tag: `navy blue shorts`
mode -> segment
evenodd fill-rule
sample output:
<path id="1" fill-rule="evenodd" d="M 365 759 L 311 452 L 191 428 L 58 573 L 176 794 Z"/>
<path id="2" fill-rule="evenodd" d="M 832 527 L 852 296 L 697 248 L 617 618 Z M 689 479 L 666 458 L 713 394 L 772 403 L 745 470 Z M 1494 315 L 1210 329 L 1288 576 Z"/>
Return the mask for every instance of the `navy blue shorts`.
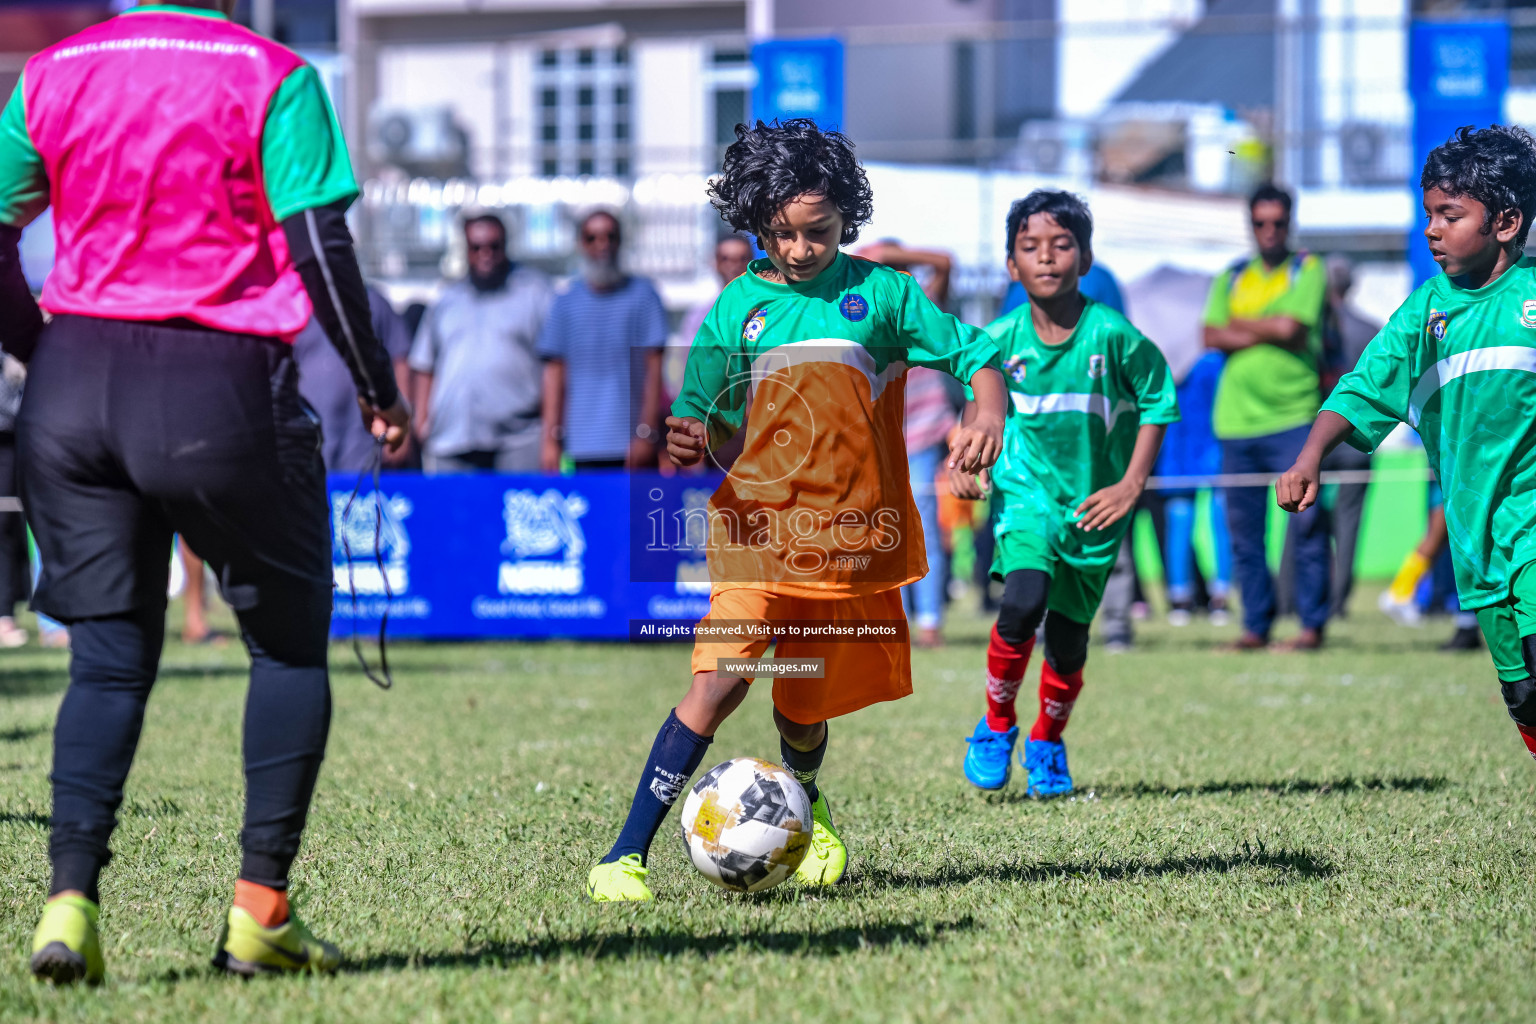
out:
<path id="1" fill-rule="evenodd" d="M 17 426 L 21 498 L 39 550 L 42 571 L 32 606 L 61 622 L 120 614 L 165 603 L 173 534 L 179 533 L 215 573 L 226 601 L 237 611 L 255 608 L 263 600 L 331 586 L 330 530 L 319 420 L 299 395 L 291 346 L 274 339 L 226 333 L 189 324 L 144 323 L 64 315 L 46 327 L 31 362 Z"/>

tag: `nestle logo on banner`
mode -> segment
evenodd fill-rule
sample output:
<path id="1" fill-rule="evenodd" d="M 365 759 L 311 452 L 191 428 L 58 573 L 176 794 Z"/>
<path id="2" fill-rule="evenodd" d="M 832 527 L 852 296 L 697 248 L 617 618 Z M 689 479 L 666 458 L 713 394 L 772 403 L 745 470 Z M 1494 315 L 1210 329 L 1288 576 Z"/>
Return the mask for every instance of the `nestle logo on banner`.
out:
<path id="1" fill-rule="evenodd" d="M 708 595 L 712 586 L 707 558 L 708 535 L 707 530 L 709 501 L 714 490 L 703 488 L 687 488 L 682 493 L 684 515 L 680 547 L 693 556 L 678 561 L 675 578 L 675 592 L 681 595 Z"/>
<path id="2" fill-rule="evenodd" d="M 385 595 L 387 580 L 389 593 L 399 597 L 410 589 L 408 562 L 411 544 L 403 522 L 414 511 L 411 501 L 403 495 L 378 495 L 377 506 L 373 495 L 367 495 L 354 502 L 348 515 L 349 494 L 337 492 L 331 494 L 333 545 L 333 579 L 338 590 L 344 595 Z"/>
<path id="3" fill-rule="evenodd" d="M 586 498 L 576 493 L 565 495 L 552 488 L 538 494 L 531 490 L 508 490 L 504 496 L 504 518 L 507 534 L 500 551 L 511 558 L 500 563 L 498 575 L 498 592 L 510 595 L 579 595 L 584 588 L 583 558 L 587 545 L 579 520 L 590 509 Z"/>

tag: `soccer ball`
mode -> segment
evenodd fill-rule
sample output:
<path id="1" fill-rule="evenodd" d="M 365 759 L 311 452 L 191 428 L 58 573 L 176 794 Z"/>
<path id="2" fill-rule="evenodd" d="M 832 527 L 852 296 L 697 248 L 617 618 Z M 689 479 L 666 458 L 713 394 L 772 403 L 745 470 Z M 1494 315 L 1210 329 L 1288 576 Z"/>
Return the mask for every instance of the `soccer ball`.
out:
<path id="1" fill-rule="evenodd" d="M 744 757 L 722 763 L 707 771 L 690 790 L 681 812 L 681 834 L 690 859 L 704 876 L 721 887 L 737 892 L 758 892 L 773 888 L 795 872 L 809 849 L 813 825 L 810 798 L 793 775 L 781 767 L 759 759 Z"/>

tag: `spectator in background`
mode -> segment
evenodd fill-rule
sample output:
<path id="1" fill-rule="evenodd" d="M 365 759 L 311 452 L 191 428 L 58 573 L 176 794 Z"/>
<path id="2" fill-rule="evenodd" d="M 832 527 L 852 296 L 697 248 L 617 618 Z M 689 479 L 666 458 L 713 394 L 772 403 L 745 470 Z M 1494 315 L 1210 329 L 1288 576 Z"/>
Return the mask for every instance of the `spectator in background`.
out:
<path id="1" fill-rule="evenodd" d="M 1343 375 L 1353 369 L 1367 345 L 1382 325 L 1361 315 L 1346 302 L 1353 283 L 1353 265 L 1347 256 L 1336 254 L 1326 260 L 1327 295 L 1322 332 L 1321 393 L 1325 398 Z M 1354 581 L 1353 570 L 1367 484 L 1361 481 L 1327 485 L 1320 502 L 1333 540 L 1330 591 L 1330 617 L 1345 617 Z M 1293 537 L 1288 531 L 1277 584 L 1278 604 L 1282 614 L 1295 610 L 1294 590 L 1295 578 Z M 1361 471 L 1370 469 L 1372 456 L 1341 444 L 1320 463 L 1323 471 Z"/>
<path id="2" fill-rule="evenodd" d="M 683 316 L 678 332 L 669 339 L 663 358 L 661 408 L 667 411 L 682 389 L 688 357 L 692 344 L 714 303 L 714 297 L 691 307 Z M 722 289 L 746 271 L 753 258 L 753 246 L 743 235 L 731 234 L 718 240 L 713 255 L 713 265 Z M 728 470 L 743 450 L 745 433 L 743 429 L 733 438 L 709 453 L 708 457 L 692 467 L 680 468 L 675 466 L 662 449 L 658 449 L 657 466 L 664 476 L 700 474 L 714 470 Z M 748 417 L 744 411 L 742 422 L 746 422 Z"/>
<path id="3" fill-rule="evenodd" d="M 538 472 L 540 464 L 541 371 L 535 345 L 552 300 L 552 287 L 544 273 L 515 264 L 508 258 L 506 226 L 495 214 L 480 214 L 464 222 L 469 271 L 466 280 L 450 285 L 422 320 L 410 352 L 409 366 L 418 376 L 415 389 L 416 431 L 424 443 L 423 464 L 428 473 L 499 472 L 503 473 Z"/>
<path id="4" fill-rule="evenodd" d="M 537 352 L 544 362 L 542 466 L 545 472 L 559 472 L 563 456 L 568 454 L 578 471 L 613 469 L 655 469 L 660 435 L 661 360 L 668 333 L 667 315 L 656 289 L 648 279 L 626 275 L 620 267 L 621 226 L 615 214 L 595 210 L 580 221 L 577 234 L 582 271 L 554 301 L 538 339 Z"/>
<path id="5" fill-rule="evenodd" d="M 1132 321 L 1163 352 L 1175 382 L 1181 418 L 1168 427 L 1154 474 L 1160 477 L 1216 477 L 1220 472 L 1220 447 L 1213 434 L 1211 421 L 1216 387 L 1225 357 L 1205 347 L 1201 319 L 1213 276 L 1163 265 L 1129 283 L 1124 293 Z M 1212 625 L 1223 626 L 1228 622 L 1227 599 L 1231 574 L 1231 559 L 1225 507 L 1220 489 L 1212 493 L 1208 507 L 1214 573 L 1206 580 L 1194 556 L 1193 543 L 1197 517 L 1199 485 L 1167 487 L 1147 492 L 1152 521 L 1162 550 L 1170 625 L 1185 626 L 1196 609 L 1208 609 Z"/>
<path id="6" fill-rule="evenodd" d="M 1292 198 L 1274 185 L 1263 185 L 1250 198 L 1251 227 L 1259 253 L 1224 270 L 1213 282 L 1203 318 L 1205 345 L 1228 355 L 1216 393 L 1213 426 L 1223 450 L 1222 472 L 1228 474 L 1280 474 L 1295 462 L 1319 408 L 1319 367 L 1326 287 L 1326 274 L 1319 258 L 1289 250 Z M 1256 650 L 1267 647 L 1276 611 L 1275 587 L 1266 560 L 1265 527 L 1270 501 L 1267 486 L 1227 488 L 1227 505 L 1236 580 L 1242 594 L 1243 632 L 1231 649 Z M 1329 542 L 1323 510 L 1316 504 L 1289 523 L 1295 547 L 1296 601 L 1303 629 L 1288 648 L 1308 651 L 1321 647 L 1329 610 Z"/>
<path id="7" fill-rule="evenodd" d="M 410 302 L 401 315 L 409 336 L 413 340 L 427 311 L 427 307 L 425 303 L 418 301 Z"/>
<path id="8" fill-rule="evenodd" d="M 176 555 L 180 562 L 183 574 L 179 593 L 183 600 L 184 609 L 182 640 L 185 644 L 222 643 L 223 638 L 212 633 L 207 622 L 207 611 L 208 607 L 205 563 L 191 548 L 183 537 L 177 536 Z M 177 590 L 173 573 L 171 590 L 174 597 Z"/>
<path id="9" fill-rule="evenodd" d="M 375 451 L 380 449 L 359 410 L 355 387 L 347 366 L 336 358 L 335 349 L 313 316 L 294 341 L 294 357 L 299 373 L 299 392 L 320 416 L 323 437 L 322 453 L 327 471 L 334 473 L 357 473 L 371 467 Z M 367 292 L 373 329 L 392 360 L 400 393 L 409 394 L 410 376 L 406 361 L 411 349 L 411 338 L 404 321 L 377 290 L 369 286 Z M 412 441 L 408 439 L 397 452 L 383 452 L 383 464 L 394 469 L 409 466 L 416 455 Z"/>
<path id="10" fill-rule="evenodd" d="M 906 373 L 904 438 L 908 455 L 910 485 L 921 522 L 929 563 L 927 576 L 903 589 L 903 602 L 909 618 L 915 622 L 918 631 L 913 641 L 918 647 L 941 647 L 945 583 L 948 577 L 940 527 L 936 475 L 948 452 L 946 437 L 959 420 L 946 383 L 947 373 L 915 366 Z M 934 303 L 944 309 L 948 299 L 952 267 L 950 256 L 941 252 L 905 248 L 896 240 L 883 240 L 860 250 L 857 255 L 911 273 Z"/>
<path id="11" fill-rule="evenodd" d="M 1182 419 L 1171 425 L 1157 464 L 1157 475 L 1183 477 L 1217 476 L 1221 470 L 1221 449 L 1212 432 L 1212 413 L 1216 389 L 1224 364 L 1220 352 L 1209 352 L 1188 369 L 1186 376 L 1175 387 Z M 1165 530 L 1164 557 L 1170 626 L 1187 626 L 1196 607 L 1198 569 L 1195 563 L 1193 541 L 1196 525 L 1197 487 L 1170 489 L 1163 492 Z M 1227 625 L 1232 556 L 1223 489 L 1216 489 L 1211 496 L 1211 530 L 1215 572 L 1206 582 L 1209 614 L 1213 625 Z"/>
<path id="12" fill-rule="evenodd" d="M 1381 324 L 1362 315 L 1347 302 L 1353 283 L 1353 265 L 1347 257 L 1337 255 L 1329 258 L 1326 265 L 1327 293 L 1324 337 L 1324 374 L 1322 392 L 1325 397 L 1341 377 L 1355 367 L 1365 348 L 1380 330 Z M 1367 483 L 1362 482 L 1337 484 L 1337 492 L 1329 512 L 1329 525 L 1334 541 L 1329 613 L 1334 616 L 1344 616 L 1354 581 L 1353 573 Z M 1324 471 L 1369 470 L 1372 457 L 1348 445 L 1340 445 L 1320 463 Z"/>
<path id="13" fill-rule="evenodd" d="M 30 574 L 26 525 L 22 511 L 18 508 L 0 510 L 0 647 L 11 648 L 23 646 L 28 638 L 26 631 L 17 625 L 14 616 L 16 606 L 30 595 Z M 23 365 L 8 354 L 0 358 L 0 419 L 0 492 L 6 500 L 17 501 L 19 493 L 16 453 L 15 423 L 25 379 L 25 371 Z"/>

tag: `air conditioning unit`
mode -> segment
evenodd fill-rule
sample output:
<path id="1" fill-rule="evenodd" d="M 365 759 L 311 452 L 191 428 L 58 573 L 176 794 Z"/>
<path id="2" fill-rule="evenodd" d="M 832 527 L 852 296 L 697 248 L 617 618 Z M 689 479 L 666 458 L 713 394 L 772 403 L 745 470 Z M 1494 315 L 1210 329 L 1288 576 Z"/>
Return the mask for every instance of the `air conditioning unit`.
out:
<path id="1" fill-rule="evenodd" d="M 1056 177 L 1081 177 L 1087 175 L 1091 167 L 1091 160 L 1088 129 L 1080 123 L 1054 120 L 1030 120 L 1021 125 L 1018 141 L 1013 151 L 1010 162 L 1016 170 Z"/>
<path id="2" fill-rule="evenodd" d="M 1383 125 L 1368 123 L 1347 123 L 1339 129 L 1339 146 L 1342 178 L 1346 184 L 1360 186 L 1398 183 L 1389 165 L 1387 132 Z"/>
<path id="3" fill-rule="evenodd" d="M 375 108 L 370 118 L 368 137 L 369 156 L 374 162 L 396 166 L 412 176 L 444 179 L 468 176 L 470 145 L 468 133 L 457 122 L 449 106 L 415 109 Z"/>

